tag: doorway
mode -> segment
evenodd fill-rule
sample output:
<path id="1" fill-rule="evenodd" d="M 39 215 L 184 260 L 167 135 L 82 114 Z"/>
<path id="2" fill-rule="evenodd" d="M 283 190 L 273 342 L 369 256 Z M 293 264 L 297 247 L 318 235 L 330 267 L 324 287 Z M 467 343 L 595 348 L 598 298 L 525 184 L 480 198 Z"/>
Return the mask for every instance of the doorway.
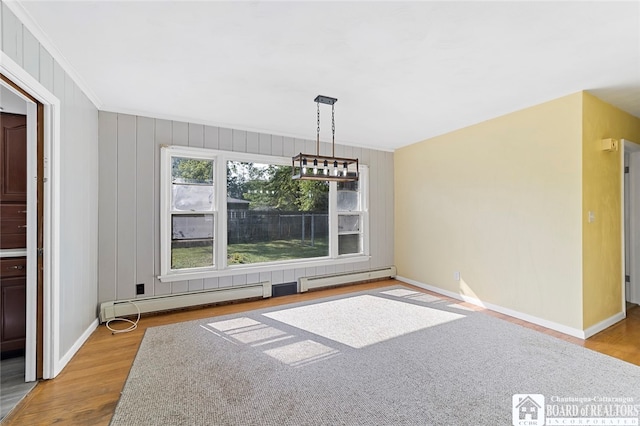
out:
<path id="1" fill-rule="evenodd" d="M 38 168 L 33 166 L 42 162 L 42 156 L 38 154 L 37 130 L 37 104 L 23 96 L 7 82 L 0 81 L 0 228 L 0 346 L 1 379 L 2 385 L 0 418 L 5 416 L 20 399 L 33 388 L 36 379 L 42 377 L 42 343 L 42 321 L 36 316 L 28 317 L 28 294 L 40 302 L 34 312 L 42 310 L 40 283 L 36 266 L 37 260 L 30 254 L 41 230 L 37 190 L 38 185 L 30 185 L 28 177 Z"/>
<path id="2" fill-rule="evenodd" d="M 624 238 L 624 274 L 625 278 L 624 289 L 624 303 L 640 304 L 640 145 L 627 140 L 623 140 L 624 166 L 623 190 Z"/>

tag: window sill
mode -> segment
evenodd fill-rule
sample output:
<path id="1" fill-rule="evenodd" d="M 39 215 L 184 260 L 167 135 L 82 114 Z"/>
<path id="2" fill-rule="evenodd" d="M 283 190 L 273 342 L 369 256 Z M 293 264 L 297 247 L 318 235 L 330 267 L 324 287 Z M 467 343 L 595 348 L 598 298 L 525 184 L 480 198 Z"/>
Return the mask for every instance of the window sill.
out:
<path id="1" fill-rule="evenodd" d="M 296 269 L 343 264 L 350 264 L 370 261 L 371 257 L 367 255 L 361 255 L 347 256 L 334 259 L 323 259 L 304 261 L 272 263 L 268 264 L 246 265 L 241 265 L 231 266 L 223 270 L 204 270 L 188 272 L 179 272 L 162 275 L 157 278 L 162 282 L 170 282 L 199 279 L 252 274 L 266 272 Z"/>

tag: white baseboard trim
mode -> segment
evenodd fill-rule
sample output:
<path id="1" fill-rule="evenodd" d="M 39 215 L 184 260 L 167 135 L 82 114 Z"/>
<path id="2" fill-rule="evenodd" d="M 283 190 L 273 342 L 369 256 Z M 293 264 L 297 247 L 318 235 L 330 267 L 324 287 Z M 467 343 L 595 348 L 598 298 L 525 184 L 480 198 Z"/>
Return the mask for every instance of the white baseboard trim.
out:
<path id="1" fill-rule="evenodd" d="M 403 281 L 409 284 L 452 298 L 459 300 L 500 313 L 551 329 L 583 340 L 589 337 L 585 331 L 560 324 L 507 308 L 489 303 L 484 302 L 481 300 L 456 293 L 400 276 L 396 276 L 396 280 Z"/>
<path id="2" fill-rule="evenodd" d="M 55 378 L 63 369 L 82 346 L 90 336 L 97 328 L 99 324 L 98 318 L 96 318 L 83 333 L 68 351 L 65 355 L 55 362 L 54 367 L 54 374 L 52 378 Z"/>
<path id="3" fill-rule="evenodd" d="M 587 328 L 584 332 L 586 339 L 594 335 L 616 323 L 626 318 L 626 314 L 624 312 L 620 312 L 592 326 Z"/>

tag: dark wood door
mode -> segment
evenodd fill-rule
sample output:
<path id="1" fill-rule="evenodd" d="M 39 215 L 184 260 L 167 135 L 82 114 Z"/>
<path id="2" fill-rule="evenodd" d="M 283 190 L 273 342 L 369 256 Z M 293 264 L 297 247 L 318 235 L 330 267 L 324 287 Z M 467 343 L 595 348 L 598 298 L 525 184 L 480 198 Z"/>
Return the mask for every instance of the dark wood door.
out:
<path id="1" fill-rule="evenodd" d="M 0 203 L 9 202 L 26 203 L 27 181 L 27 155 L 26 132 L 26 116 L 14 114 L 2 113 L 0 116 L 0 174 L 1 178 L 0 187 Z"/>

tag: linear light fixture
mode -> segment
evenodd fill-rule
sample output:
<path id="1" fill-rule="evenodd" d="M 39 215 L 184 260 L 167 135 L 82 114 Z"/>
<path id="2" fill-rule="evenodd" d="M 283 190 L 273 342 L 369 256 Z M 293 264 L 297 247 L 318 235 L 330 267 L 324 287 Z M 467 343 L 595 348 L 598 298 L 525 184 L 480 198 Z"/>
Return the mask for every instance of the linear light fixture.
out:
<path id="1" fill-rule="evenodd" d="M 359 177 L 359 162 L 357 158 L 355 159 L 335 156 L 335 108 L 336 98 L 319 95 L 314 99 L 317 105 L 317 135 L 316 154 L 306 154 L 300 153 L 292 158 L 292 178 L 300 180 L 335 181 L 342 182 L 349 182 L 358 181 Z M 320 147 L 320 103 L 332 106 L 332 155 L 328 156 L 320 155 L 319 151 Z"/>

